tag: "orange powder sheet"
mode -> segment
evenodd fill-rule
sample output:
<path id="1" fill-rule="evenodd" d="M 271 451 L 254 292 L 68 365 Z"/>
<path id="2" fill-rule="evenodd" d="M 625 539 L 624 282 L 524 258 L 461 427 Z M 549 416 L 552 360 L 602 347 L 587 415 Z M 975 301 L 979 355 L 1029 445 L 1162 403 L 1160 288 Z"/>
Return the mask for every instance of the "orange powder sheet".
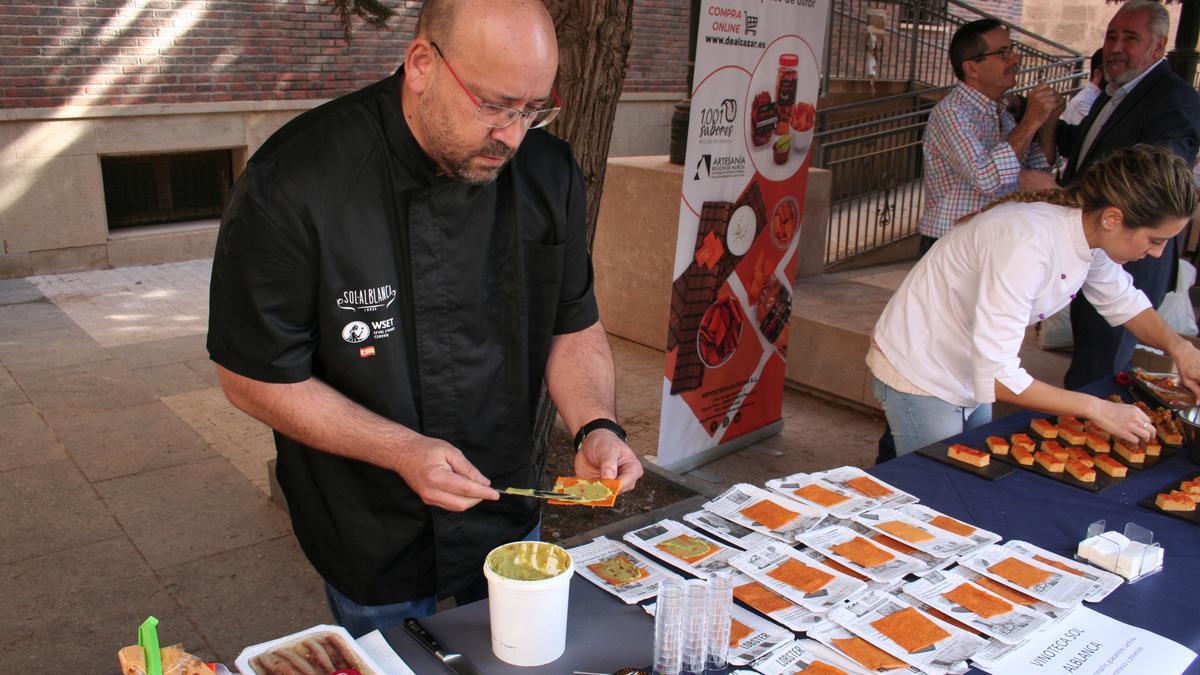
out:
<path id="1" fill-rule="evenodd" d="M 847 541 L 833 546 L 830 550 L 864 567 L 875 567 L 886 563 L 895 558 L 892 554 L 877 547 L 862 537 L 855 537 Z"/>
<path id="2" fill-rule="evenodd" d="M 656 548 L 691 565 L 719 551 L 720 547 L 701 539 L 686 534 L 682 534 L 670 539 L 657 543 Z"/>
<path id="3" fill-rule="evenodd" d="M 1035 567 L 1015 558 L 1009 557 L 989 567 L 989 571 L 1024 588 L 1030 588 L 1049 579 L 1053 573 Z"/>
<path id="4" fill-rule="evenodd" d="M 631 583 L 650 576 L 650 572 L 640 566 L 633 560 L 622 553 L 608 559 L 589 564 L 588 568 L 607 582 L 615 586 Z"/>
<path id="5" fill-rule="evenodd" d="M 1010 612 L 1014 609 L 1013 605 L 994 595 L 983 591 L 970 584 L 963 583 L 949 592 L 941 594 L 948 600 L 984 618 L 990 618 Z"/>
<path id="6" fill-rule="evenodd" d="M 810 484 L 793 491 L 793 493 L 814 503 L 827 507 L 831 507 L 849 500 L 848 498 L 838 493 L 815 484 Z"/>
<path id="7" fill-rule="evenodd" d="M 944 530 L 963 536 L 969 536 L 975 532 L 976 528 L 970 526 L 943 515 L 938 515 L 930 520 L 929 524 Z"/>
<path id="8" fill-rule="evenodd" d="M 873 534 L 870 539 L 882 545 L 907 555 L 911 555 L 919 552 L 915 548 L 882 534 Z"/>
<path id="9" fill-rule="evenodd" d="M 611 493 L 608 497 L 602 500 L 590 501 L 567 501 L 550 499 L 547 503 L 553 505 L 569 505 L 595 507 L 613 507 L 620 491 L 621 483 L 619 479 L 587 479 L 576 477 L 557 477 L 553 492 L 565 492 L 567 488 L 583 483 L 599 483 L 604 485 Z"/>
<path id="10" fill-rule="evenodd" d="M 913 608 L 909 607 L 872 622 L 871 625 L 910 653 L 916 652 L 932 645 L 941 640 L 950 637 L 949 633 Z"/>
<path id="11" fill-rule="evenodd" d="M 1034 555 L 1032 559 L 1049 566 L 1054 567 L 1068 573 L 1081 577 L 1086 576 L 1084 573 L 1064 563 L 1057 561 L 1038 555 Z"/>
<path id="12" fill-rule="evenodd" d="M 799 513 L 791 511 L 768 500 L 762 500 L 740 510 L 741 514 L 765 527 L 772 530 L 776 530 L 786 525 L 799 516 Z"/>
<path id="13" fill-rule="evenodd" d="M 819 661 L 815 661 L 797 674 L 799 675 L 847 675 L 846 671 L 840 669 L 834 666 Z"/>
<path id="14" fill-rule="evenodd" d="M 734 619 L 731 620 L 729 643 L 730 647 L 736 647 L 742 640 L 755 632 L 752 628 Z"/>
<path id="15" fill-rule="evenodd" d="M 839 638 L 832 640 L 836 648 L 840 650 L 856 662 L 872 670 L 903 668 L 909 667 L 907 663 L 898 659 L 859 637 Z"/>
<path id="16" fill-rule="evenodd" d="M 980 586 L 995 593 L 1000 596 L 1017 604 L 1025 606 L 1033 606 L 1037 604 L 1038 600 L 1030 596 L 1010 588 L 996 581 L 986 577 L 979 577 L 974 581 Z"/>
<path id="17" fill-rule="evenodd" d="M 778 611 L 792 608 L 796 605 L 786 598 L 772 591 L 756 581 L 753 581 L 733 588 L 733 595 L 736 599 L 756 610 L 765 614 L 769 614 Z"/>
<path id="18" fill-rule="evenodd" d="M 873 498 L 886 496 L 892 493 L 892 490 L 865 476 L 861 476 L 846 481 L 846 484 L 865 496 Z"/>
<path id="19" fill-rule="evenodd" d="M 924 530 L 903 521 L 895 520 L 878 523 L 877 528 L 891 535 L 896 538 L 904 541 L 917 543 L 935 539 L 935 536 Z"/>
<path id="20" fill-rule="evenodd" d="M 829 584 L 835 578 L 833 575 L 811 566 L 805 565 L 793 559 L 789 559 L 769 572 L 768 576 L 808 593 L 814 593 Z"/>

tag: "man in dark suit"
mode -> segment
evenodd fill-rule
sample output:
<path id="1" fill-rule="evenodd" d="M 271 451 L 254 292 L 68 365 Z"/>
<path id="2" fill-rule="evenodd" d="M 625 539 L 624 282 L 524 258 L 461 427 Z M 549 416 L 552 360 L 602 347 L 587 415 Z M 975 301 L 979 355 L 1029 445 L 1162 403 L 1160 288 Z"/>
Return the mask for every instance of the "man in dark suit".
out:
<path id="1" fill-rule="evenodd" d="M 1200 140 L 1200 94 L 1171 70 L 1164 58 L 1170 19 L 1164 6 L 1152 0 L 1129 0 L 1109 22 L 1103 47 L 1104 71 L 1109 83 L 1079 126 L 1059 124 L 1058 145 L 1068 158 L 1062 180 L 1063 184 L 1076 183 L 1089 165 L 1115 150 L 1143 142 L 1169 148 L 1191 164 L 1195 160 Z M 1071 303 L 1071 320 L 1076 349 L 1065 379 L 1066 388 L 1074 389 L 1128 368 L 1137 340 L 1123 328 L 1109 326 L 1080 292 Z M 1174 284 L 1181 246 L 1179 237 L 1169 242 L 1160 258 L 1149 257 L 1123 266 L 1156 307 Z"/>

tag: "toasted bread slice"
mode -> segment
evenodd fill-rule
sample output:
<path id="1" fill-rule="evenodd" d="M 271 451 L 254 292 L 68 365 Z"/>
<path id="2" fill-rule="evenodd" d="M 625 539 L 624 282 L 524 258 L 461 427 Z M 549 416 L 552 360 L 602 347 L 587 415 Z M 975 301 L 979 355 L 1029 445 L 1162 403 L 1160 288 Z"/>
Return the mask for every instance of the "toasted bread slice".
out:
<path id="1" fill-rule="evenodd" d="M 1057 440 L 1050 440 L 1041 442 L 1040 449 L 1041 451 L 1064 461 L 1069 457 L 1069 455 L 1064 447 Z"/>
<path id="2" fill-rule="evenodd" d="M 1083 420 L 1073 416 L 1058 416 L 1057 423 L 1060 427 L 1065 426 L 1083 431 L 1085 424 Z"/>
<path id="3" fill-rule="evenodd" d="M 1090 432 L 1087 434 L 1086 445 L 1096 452 L 1103 453 L 1109 453 L 1111 445 L 1109 440 L 1094 432 Z"/>
<path id="4" fill-rule="evenodd" d="M 1065 449 L 1068 451 L 1068 461 L 1073 460 L 1077 460 L 1089 467 L 1092 467 L 1094 463 L 1092 455 L 1082 448 L 1076 446 L 1072 446 Z"/>
<path id="5" fill-rule="evenodd" d="M 1053 439 L 1058 437 L 1058 427 L 1048 419 L 1042 418 L 1036 418 L 1030 421 L 1030 427 L 1036 434 L 1045 439 Z"/>
<path id="6" fill-rule="evenodd" d="M 1082 482 L 1094 482 L 1096 479 L 1096 471 L 1090 466 L 1075 458 L 1073 458 L 1067 461 L 1066 466 L 1066 472 Z"/>
<path id="7" fill-rule="evenodd" d="M 1035 461 L 1049 472 L 1056 473 L 1062 473 L 1065 469 L 1066 463 L 1064 459 L 1061 459 L 1052 454 L 1042 451 L 1038 451 L 1034 456 Z"/>
<path id="8" fill-rule="evenodd" d="M 1140 447 L 1148 457 L 1153 456 L 1161 456 L 1162 446 L 1157 440 L 1153 439 L 1140 444 Z"/>
<path id="9" fill-rule="evenodd" d="M 1033 438 L 1026 434 L 1022 433 L 1016 433 L 1011 436 L 1010 439 L 1012 447 L 1024 447 L 1031 452 L 1035 449 L 1037 445 Z"/>
<path id="10" fill-rule="evenodd" d="M 1146 453 L 1139 448 L 1130 446 L 1121 441 L 1117 441 L 1113 446 L 1114 452 L 1132 463 L 1141 463 L 1145 461 Z"/>
<path id="11" fill-rule="evenodd" d="M 1093 466 L 1109 476 L 1118 478 L 1126 476 L 1127 472 L 1127 467 L 1114 459 L 1107 455 L 1098 455 L 1093 458 Z"/>
<path id="12" fill-rule="evenodd" d="M 953 459 L 978 467 L 986 467 L 990 462 L 990 456 L 989 454 L 962 444 L 954 444 L 949 447 L 948 456 Z"/>
<path id="13" fill-rule="evenodd" d="M 985 442 L 991 452 L 997 455 L 1006 455 L 1009 453 L 1010 445 L 1008 441 L 1002 437 L 998 436 L 988 436 Z"/>
<path id="14" fill-rule="evenodd" d="M 1182 445 L 1183 440 L 1182 435 L 1172 419 L 1168 417 L 1159 421 L 1155 424 L 1158 438 L 1163 444 L 1177 446 Z"/>
<path id="15" fill-rule="evenodd" d="M 1081 445 L 1085 443 L 1087 436 L 1085 432 L 1080 428 L 1073 427 L 1059 424 L 1059 439 L 1073 445 Z"/>
<path id="16" fill-rule="evenodd" d="M 1192 480 L 1185 480 L 1180 483 L 1180 490 L 1190 495 L 1200 495 L 1200 477 Z"/>
<path id="17" fill-rule="evenodd" d="M 1015 445 L 1012 448 L 1012 456 L 1021 465 L 1026 466 L 1030 466 L 1034 464 L 1034 457 L 1033 453 L 1028 447 Z"/>
<path id="18" fill-rule="evenodd" d="M 1156 496 L 1155 501 L 1155 505 L 1160 509 L 1166 511 L 1196 511 L 1196 503 L 1189 498 L 1187 494 L 1181 491 L 1175 490 L 1168 493 L 1161 493 Z"/>
<path id="19" fill-rule="evenodd" d="M 1085 433 L 1094 433 L 1107 440 L 1111 440 L 1111 434 L 1094 422 L 1089 420 L 1085 423 L 1084 428 Z"/>

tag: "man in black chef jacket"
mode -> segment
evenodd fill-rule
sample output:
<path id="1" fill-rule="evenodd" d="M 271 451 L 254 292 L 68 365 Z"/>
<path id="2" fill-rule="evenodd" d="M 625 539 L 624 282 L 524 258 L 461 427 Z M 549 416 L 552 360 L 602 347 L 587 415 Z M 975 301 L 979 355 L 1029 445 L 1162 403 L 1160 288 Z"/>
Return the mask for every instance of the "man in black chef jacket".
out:
<path id="1" fill-rule="evenodd" d="M 539 0 L 427 0 L 401 69 L 389 78 L 305 113 L 279 130 L 256 153 L 237 182 L 220 230 L 213 270 L 208 347 L 230 401 L 276 430 L 277 472 L 301 548 L 324 579 L 334 618 L 357 635 L 434 611 L 436 597 L 475 599 L 486 593 L 480 566 L 492 547 L 536 534 L 539 512 L 533 499 L 500 495 L 492 486 L 535 486 L 531 430 L 543 377 L 577 443 L 576 472 L 585 477 L 621 478 L 623 491 L 632 488 L 643 472 L 615 420 L 614 370 L 605 332 L 598 319 L 585 231 L 585 196 L 582 175 L 566 143 L 537 128 L 556 115 L 557 46 L 552 21 Z"/>

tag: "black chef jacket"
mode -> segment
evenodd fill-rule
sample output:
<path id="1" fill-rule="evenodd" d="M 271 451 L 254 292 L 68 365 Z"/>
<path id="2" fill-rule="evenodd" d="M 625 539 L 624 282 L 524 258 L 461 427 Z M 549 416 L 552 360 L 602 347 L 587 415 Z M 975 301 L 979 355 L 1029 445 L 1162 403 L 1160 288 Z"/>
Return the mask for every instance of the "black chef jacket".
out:
<path id="1" fill-rule="evenodd" d="M 585 232 L 585 196 L 581 173 L 566 143 L 540 130 L 530 131 L 513 159 L 492 184 L 473 187 L 436 174 L 436 166 L 414 140 L 400 109 L 401 70 L 385 80 L 309 111 L 281 128 L 255 153 L 236 185 L 219 232 L 212 275 L 208 348 L 212 359 L 229 370 L 259 381 L 293 384 L 314 376 L 379 415 L 455 446 L 496 485 L 534 486 L 531 429 L 552 335 L 582 330 L 598 320 Z M 505 498 L 456 513 L 425 506 L 399 475 L 376 466 L 318 451 L 276 433 L 278 480 L 286 496 L 296 537 L 315 569 L 338 590 L 359 604 L 387 604 L 430 595 L 451 596 L 479 577 L 484 555 L 495 546 L 519 538 L 537 523 L 535 500 Z"/>

